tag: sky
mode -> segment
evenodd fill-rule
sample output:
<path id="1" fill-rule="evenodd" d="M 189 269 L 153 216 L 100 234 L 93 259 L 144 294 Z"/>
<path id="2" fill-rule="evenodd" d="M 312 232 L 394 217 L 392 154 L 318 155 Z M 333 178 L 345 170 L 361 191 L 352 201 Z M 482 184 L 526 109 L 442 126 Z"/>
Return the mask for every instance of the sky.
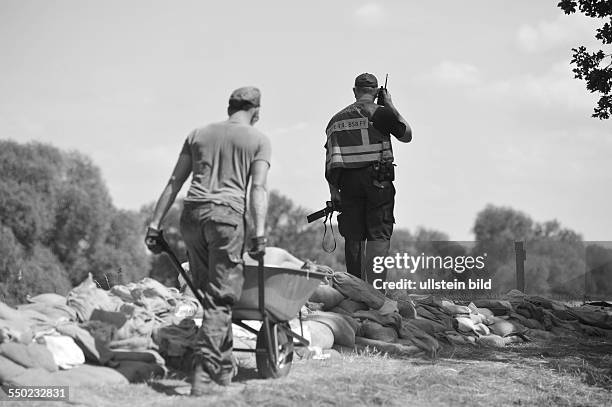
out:
<path id="1" fill-rule="evenodd" d="M 612 240 L 612 159 L 612 122 L 590 118 L 596 100 L 571 73 L 571 48 L 578 45 L 597 46 L 593 31 L 601 22 L 579 15 L 566 16 L 556 5 L 558 1 L 500 0 L 385 1 L 337 0 L 234 2 L 179 1 L 0 0 L 0 138 L 24 142 L 35 140 L 88 154 L 101 170 L 116 207 L 134 210 L 157 199 L 168 179 L 186 135 L 194 128 L 225 119 L 228 95 L 239 86 L 256 85 L 262 90 L 261 118 L 256 126 L 270 137 L 274 151 L 268 185 L 307 209 L 319 210 L 330 196 L 324 177 L 324 129 L 332 115 L 353 101 L 352 88 L 355 75 L 371 71 L 381 79 L 389 73 L 388 88 L 394 103 L 413 128 L 413 140 L 410 144 L 394 143 L 396 164 L 396 226 L 414 231 L 419 226 L 441 230 L 455 240 L 473 240 L 472 228 L 477 214 L 488 204 L 510 207 L 525 212 L 536 221 L 556 219 L 588 240 Z"/>

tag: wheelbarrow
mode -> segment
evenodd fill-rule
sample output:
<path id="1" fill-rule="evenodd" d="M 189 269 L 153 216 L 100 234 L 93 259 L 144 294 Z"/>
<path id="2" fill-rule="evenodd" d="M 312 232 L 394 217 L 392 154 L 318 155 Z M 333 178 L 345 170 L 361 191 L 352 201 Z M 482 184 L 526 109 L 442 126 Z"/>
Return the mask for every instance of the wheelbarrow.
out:
<path id="1" fill-rule="evenodd" d="M 294 318 L 322 281 L 328 276 L 324 273 L 298 269 L 264 266 L 263 259 L 259 259 L 258 266 L 244 266 L 245 279 L 241 296 L 232 309 L 232 322 L 257 336 L 255 349 L 237 348 L 233 351 L 250 352 L 255 353 L 258 373 L 263 378 L 272 378 L 285 377 L 289 372 L 293 361 L 294 339 L 301 346 L 309 346 L 309 342 L 302 336 L 291 330 L 288 321 Z M 196 287 L 161 234 L 159 240 L 161 249 L 170 259 L 200 303 L 204 308 L 203 293 Z M 245 320 L 258 320 L 263 322 L 259 331 L 244 323 Z"/>

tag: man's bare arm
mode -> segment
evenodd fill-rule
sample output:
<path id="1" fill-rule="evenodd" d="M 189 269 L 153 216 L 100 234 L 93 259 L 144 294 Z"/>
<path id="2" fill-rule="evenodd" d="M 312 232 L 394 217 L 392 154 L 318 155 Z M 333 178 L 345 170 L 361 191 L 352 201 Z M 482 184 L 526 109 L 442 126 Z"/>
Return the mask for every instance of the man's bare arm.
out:
<path id="1" fill-rule="evenodd" d="M 385 95 L 383 96 L 385 104 L 393 113 L 396 117 L 398 121 L 404 125 L 405 127 L 403 134 L 394 134 L 400 142 L 409 143 L 412 139 L 412 130 L 406 119 L 402 116 L 394 105 L 391 96 L 386 89 L 383 89 Z"/>
<path id="2" fill-rule="evenodd" d="M 192 168 L 191 156 L 187 154 L 181 154 L 179 157 L 174 169 L 171 177 L 156 204 L 155 207 L 152 219 L 149 225 L 153 228 L 160 229 L 162 221 L 175 200 L 176 196 L 187 178 L 191 172 Z"/>
<path id="3" fill-rule="evenodd" d="M 265 223 L 268 206 L 267 177 L 269 165 L 266 161 L 258 160 L 251 165 L 251 186 L 250 197 L 251 209 L 254 219 L 256 236 L 265 236 Z"/>

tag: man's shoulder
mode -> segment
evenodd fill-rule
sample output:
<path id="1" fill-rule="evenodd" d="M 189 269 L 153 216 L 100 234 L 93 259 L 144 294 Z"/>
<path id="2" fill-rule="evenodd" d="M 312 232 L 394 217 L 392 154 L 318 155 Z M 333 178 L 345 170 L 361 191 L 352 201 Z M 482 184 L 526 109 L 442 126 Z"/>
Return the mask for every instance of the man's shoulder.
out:
<path id="1" fill-rule="evenodd" d="M 334 118 L 342 115 L 355 110 L 355 103 L 351 103 L 351 104 L 346 106 L 336 113 L 332 118 Z"/>
<path id="2" fill-rule="evenodd" d="M 329 122 L 327 127 L 328 127 L 334 122 L 341 119 L 346 118 L 346 116 L 352 112 L 355 112 L 355 104 L 353 103 L 343 108 L 332 116 Z"/>
<path id="3" fill-rule="evenodd" d="M 246 138 L 250 140 L 255 140 L 258 144 L 265 143 L 269 143 L 269 139 L 267 135 L 260 130 L 255 127 L 251 125 L 241 125 L 236 127 L 235 128 L 235 134 L 242 138 Z"/>
<path id="4" fill-rule="evenodd" d="M 193 141 L 197 138 L 200 138 L 205 135 L 213 133 L 218 129 L 222 122 L 214 122 L 195 127 L 188 135 L 188 140 Z"/>
<path id="5" fill-rule="evenodd" d="M 225 126 L 227 122 L 223 121 L 219 121 L 217 122 L 213 122 L 202 125 L 199 126 L 194 129 L 194 132 L 201 133 L 205 133 L 214 130 L 218 129 Z"/>

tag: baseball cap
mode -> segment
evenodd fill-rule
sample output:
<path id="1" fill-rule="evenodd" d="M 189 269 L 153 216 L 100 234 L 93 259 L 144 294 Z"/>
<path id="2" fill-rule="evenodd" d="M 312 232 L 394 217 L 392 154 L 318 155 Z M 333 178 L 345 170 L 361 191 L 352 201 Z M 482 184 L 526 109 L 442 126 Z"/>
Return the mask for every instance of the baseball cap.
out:
<path id="1" fill-rule="evenodd" d="M 379 86 L 378 85 L 377 79 L 373 74 L 367 73 L 362 73 L 355 78 L 355 87 L 371 87 L 375 88 Z"/>
<path id="2" fill-rule="evenodd" d="M 252 86 L 248 86 L 239 88 L 233 91 L 229 99 L 229 104 L 231 107 L 238 108 L 244 107 L 247 103 L 255 107 L 259 107 L 261 94 L 258 88 Z"/>

